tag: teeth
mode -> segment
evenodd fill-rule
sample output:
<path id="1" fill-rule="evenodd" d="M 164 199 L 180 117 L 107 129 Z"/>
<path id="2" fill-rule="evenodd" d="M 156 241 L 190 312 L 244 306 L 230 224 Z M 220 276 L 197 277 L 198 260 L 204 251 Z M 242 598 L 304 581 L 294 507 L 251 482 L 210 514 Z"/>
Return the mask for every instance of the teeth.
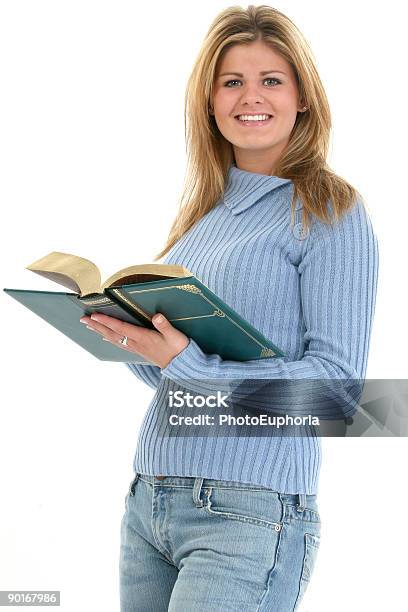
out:
<path id="1" fill-rule="evenodd" d="M 239 115 L 238 118 L 239 120 L 244 121 L 259 121 L 268 119 L 271 116 L 269 115 Z"/>

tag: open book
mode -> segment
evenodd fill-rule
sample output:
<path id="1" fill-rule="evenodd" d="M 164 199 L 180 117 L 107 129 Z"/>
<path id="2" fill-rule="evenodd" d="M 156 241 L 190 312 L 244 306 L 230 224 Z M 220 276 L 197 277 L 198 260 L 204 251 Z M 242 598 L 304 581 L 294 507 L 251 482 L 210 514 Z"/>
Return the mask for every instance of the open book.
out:
<path id="1" fill-rule="evenodd" d="M 102 337 L 80 323 L 80 318 L 85 314 L 100 312 L 132 324 L 157 331 L 151 320 L 156 312 L 162 312 L 173 326 L 195 340 L 202 350 L 209 354 L 219 354 L 221 358 L 242 361 L 272 357 L 283 357 L 284 353 L 203 283 L 190 271 L 181 265 L 149 263 L 131 266 L 118 271 L 102 283 L 99 269 L 89 260 L 73 255 L 54 251 L 29 265 L 27 269 L 69 289 L 75 293 L 16 289 L 3 289 L 11 296 L 71 339 L 101 360 L 149 364 L 145 358 L 111 343 L 102 341 Z"/>
<path id="2" fill-rule="evenodd" d="M 179 265 L 157 264 L 151 263 L 130 266 L 120 270 L 112 275 L 101 284 L 101 274 L 99 268 L 90 260 L 70 254 L 54 251 L 30 264 L 26 269 L 30 270 L 62 285 L 76 292 L 82 297 L 94 294 L 103 294 L 105 288 L 168 278 L 179 278 L 191 276 L 191 272 Z"/>

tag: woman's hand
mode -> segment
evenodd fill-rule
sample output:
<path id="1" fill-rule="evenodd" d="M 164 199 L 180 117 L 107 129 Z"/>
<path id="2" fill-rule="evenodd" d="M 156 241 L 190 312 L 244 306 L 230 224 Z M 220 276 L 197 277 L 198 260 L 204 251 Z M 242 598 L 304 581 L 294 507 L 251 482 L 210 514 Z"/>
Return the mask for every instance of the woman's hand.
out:
<path id="1" fill-rule="evenodd" d="M 94 313 L 90 316 L 81 316 L 80 322 L 87 324 L 88 328 L 101 334 L 103 339 L 119 345 L 119 347 L 132 353 L 138 353 L 161 368 L 165 368 L 175 356 L 188 346 L 190 340 L 185 334 L 178 330 L 160 313 L 156 313 L 151 320 L 158 331 L 148 329 L 122 321 L 116 318 L 100 313 Z M 118 343 L 123 336 L 128 336 L 128 346 Z"/>

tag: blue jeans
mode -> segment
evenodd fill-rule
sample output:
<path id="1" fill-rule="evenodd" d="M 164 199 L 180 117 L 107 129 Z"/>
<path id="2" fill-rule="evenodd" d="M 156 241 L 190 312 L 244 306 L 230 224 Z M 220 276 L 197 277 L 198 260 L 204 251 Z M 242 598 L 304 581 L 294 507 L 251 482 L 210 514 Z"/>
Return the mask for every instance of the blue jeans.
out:
<path id="1" fill-rule="evenodd" d="M 320 541 L 320 519 L 315 495 L 296 494 L 283 494 L 264 487 L 235 482 L 189 477 L 154 476 L 136 474 L 130 485 L 125 501 L 125 511 L 121 524 L 121 540 L 119 565 L 121 612 L 293 612 L 297 609 L 311 577 Z"/>

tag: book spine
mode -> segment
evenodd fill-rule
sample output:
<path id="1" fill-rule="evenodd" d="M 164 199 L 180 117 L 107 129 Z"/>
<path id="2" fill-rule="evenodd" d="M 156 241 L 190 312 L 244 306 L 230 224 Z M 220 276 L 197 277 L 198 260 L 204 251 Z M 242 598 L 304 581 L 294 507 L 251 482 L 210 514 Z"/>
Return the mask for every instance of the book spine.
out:
<path id="1" fill-rule="evenodd" d="M 116 303 L 124 310 L 133 317 L 137 319 L 143 326 L 151 329 L 155 329 L 155 328 L 152 322 L 152 317 L 145 311 L 128 297 L 124 292 L 117 288 L 108 288 L 110 289 L 105 289 L 105 293 Z"/>

